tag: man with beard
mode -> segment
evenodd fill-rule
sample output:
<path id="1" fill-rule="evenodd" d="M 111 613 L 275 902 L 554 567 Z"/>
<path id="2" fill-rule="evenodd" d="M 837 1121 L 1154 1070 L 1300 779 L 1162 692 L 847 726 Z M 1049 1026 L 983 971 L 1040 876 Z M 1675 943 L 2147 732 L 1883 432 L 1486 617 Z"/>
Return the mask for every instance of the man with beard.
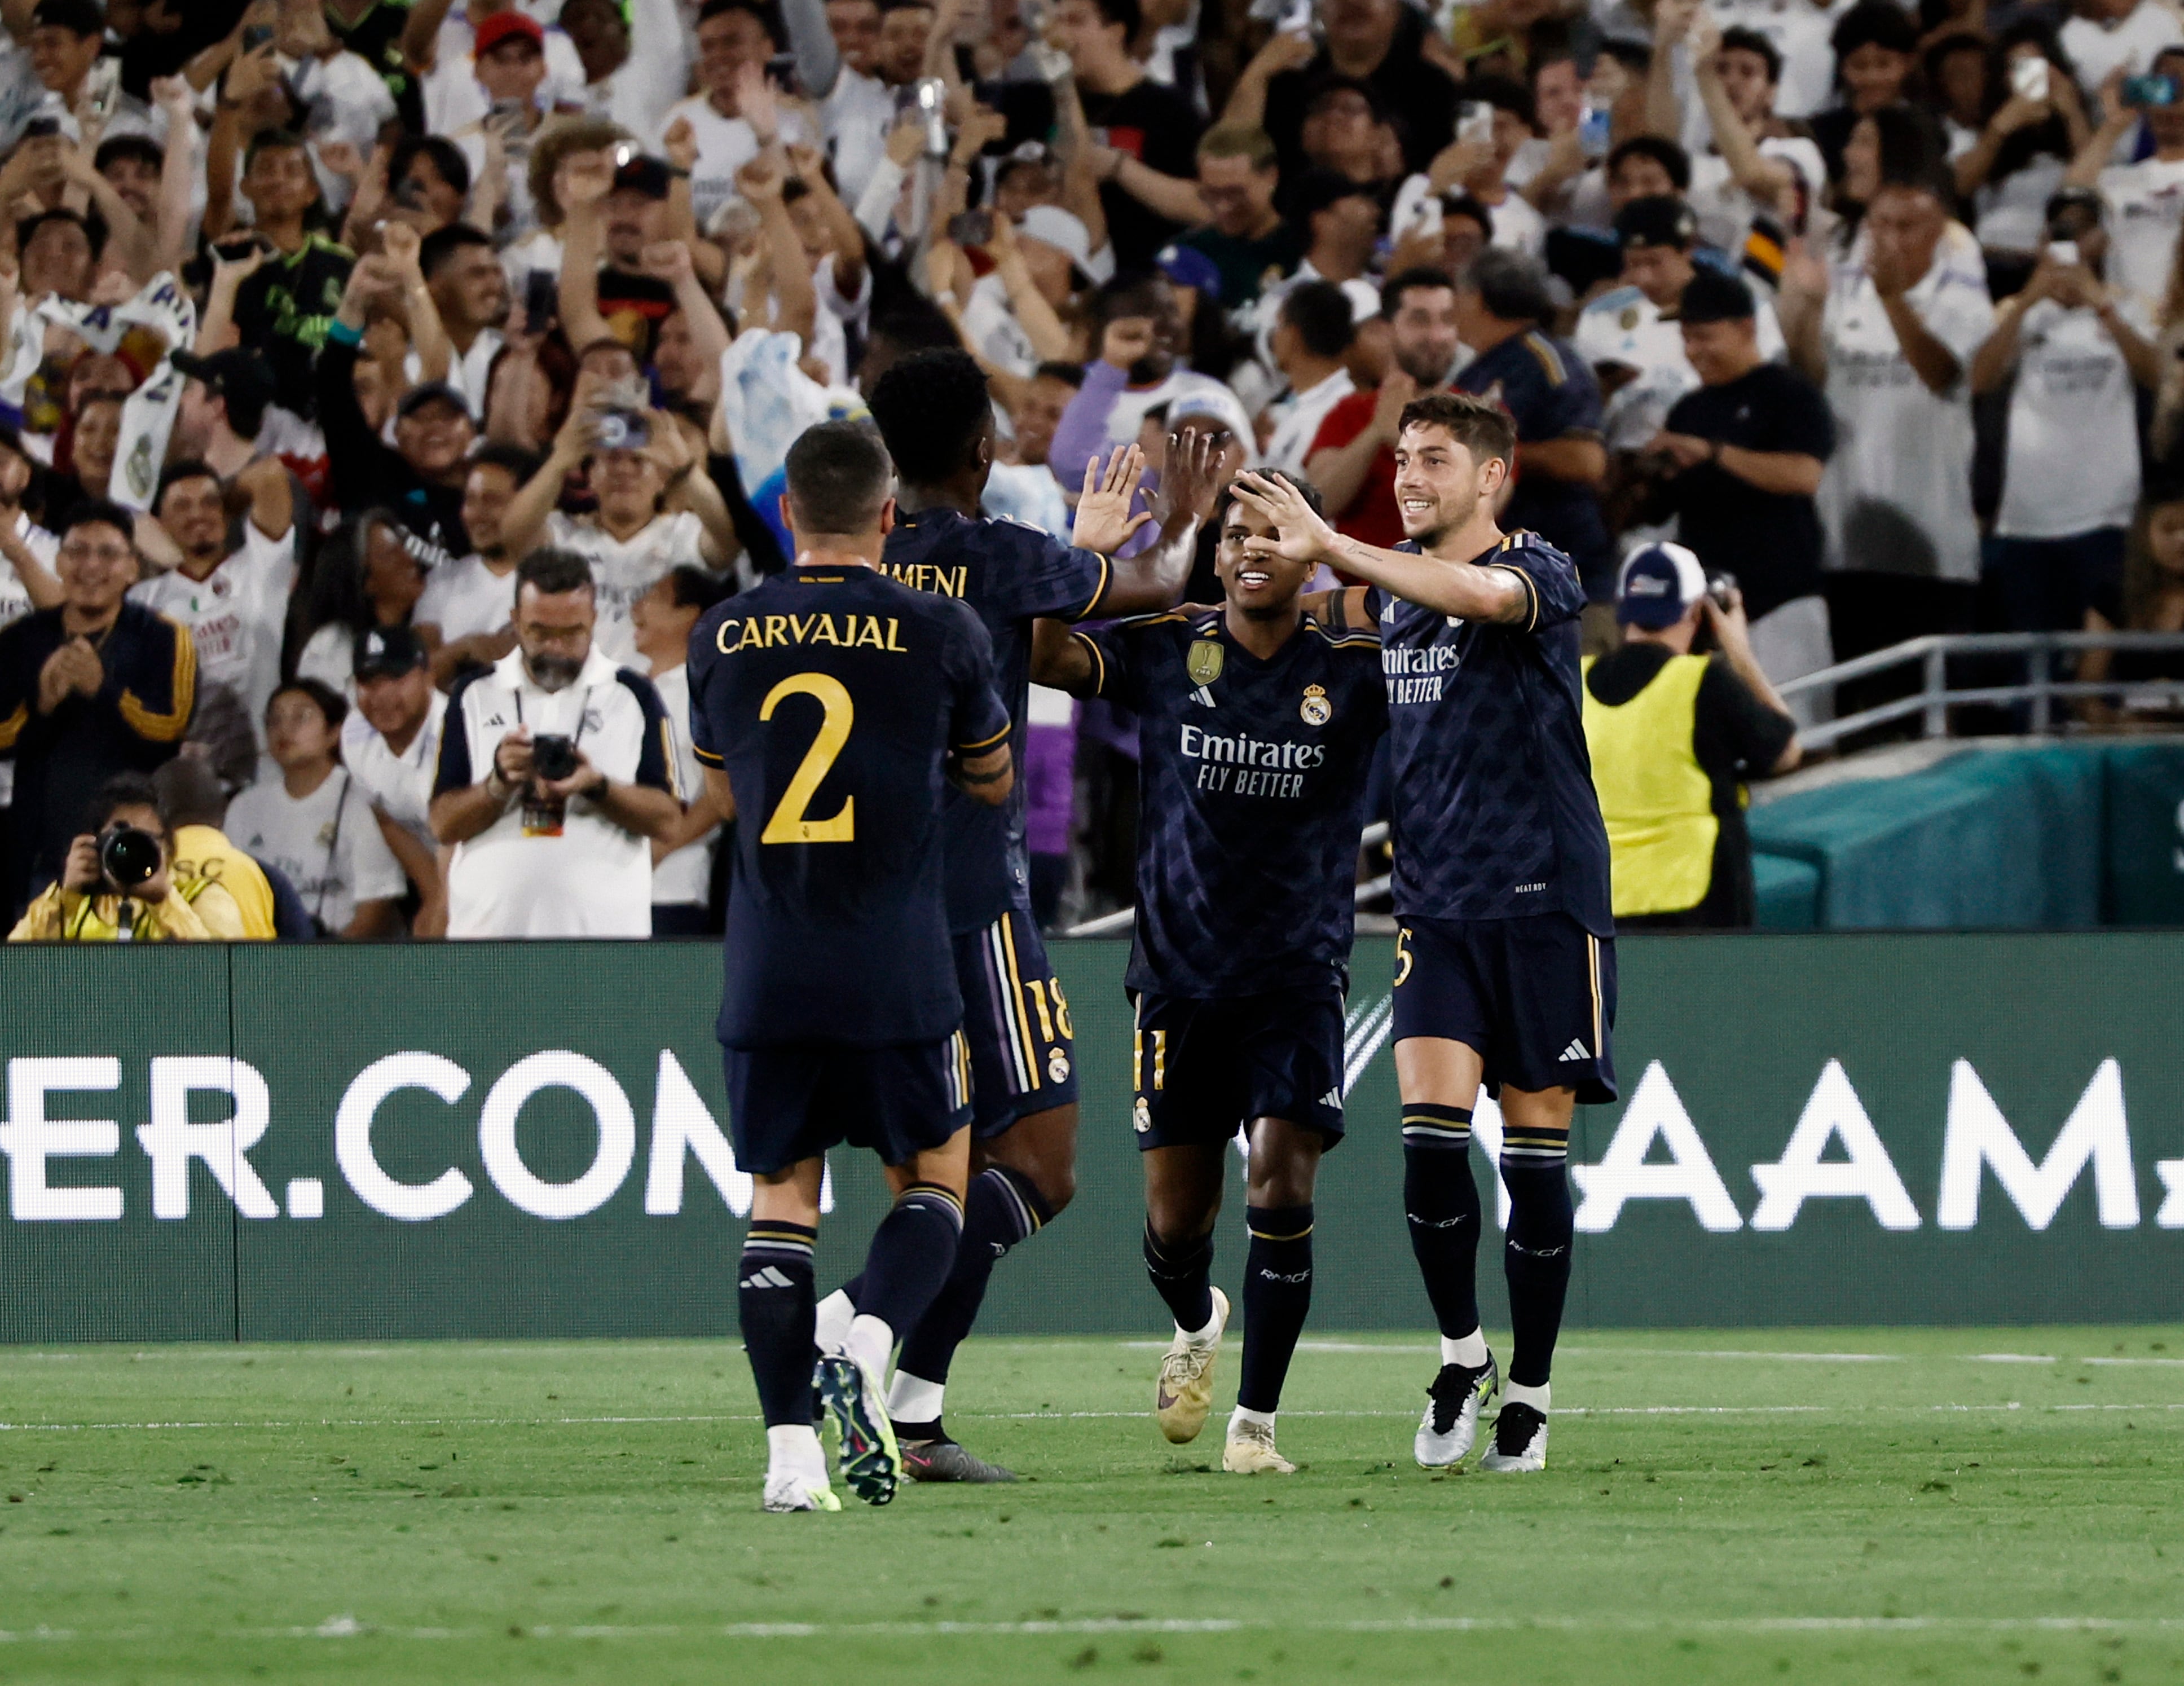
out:
<path id="1" fill-rule="evenodd" d="M 448 868 L 448 934 L 452 938 L 649 937 L 651 929 L 651 839 L 666 835 L 681 816 L 666 714 L 650 679 L 616 664 L 593 646 L 597 610 L 591 571 L 581 555 L 543 548 L 518 565 L 515 620 L 519 646 L 499 662 L 460 682 L 448 698 L 429 812 L 434 837 L 454 849 Z"/>
<path id="2" fill-rule="evenodd" d="M 1422 394 L 1446 390 L 1464 353 L 1457 337 L 1455 288 L 1448 275 L 1437 269 L 1418 267 L 1399 273 L 1383 289 L 1382 316 L 1390 326 L 1392 367 L 1378 389 L 1357 392 L 1336 404 L 1322 422 L 1306 460 L 1306 473 L 1320 489 L 1338 531 L 1374 546 L 1391 549 L 1405 535 L 1394 492 L 1399 421 L 1409 404 Z"/>
<path id="3" fill-rule="evenodd" d="M 1512 1204 L 1504 1253 L 1513 1338 L 1508 1387 L 1483 1469 L 1517 1473 L 1546 1467 L 1550 1365 L 1569 1275 L 1574 1223 L 1564 1163 L 1574 1105 L 1616 1098 L 1609 1041 L 1616 1001 L 1608 847 L 1584 737 L 1578 623 L 1585 597 L 1572 559 L 1526 531 L 1502 532 L 1493 513 L 1518 448 L 1513 419 L 1489 399 L 1439 392 L 1412 401 L 1398 421 L 1396 492 L 1407 541 L 1392 551 L 1336 534 L 1286 481 L 1246 473 L 1235 483 L 1238 501 L 1273 522 L 1279 536 L 1246 539 L 1246 553 L 1329 566 L 1368 583 L 1324 600 L 1331 626 L 1379 626 L 1390 715 L 1397 942 L 1392 1032 L 1402 1108 L 1406 1209 L 1413 1247 L 1439 1325 L 1441 1362 L 1413 1446 L 1422 1467 L 1451 1468 L 1468 1453 L 1499 1374 L 1479 1326 L 1474 1284 L 1481 1210 L 1468 1150 L 1480 1083 L 1501 1103 L 1500 1172 Z"/>
<path id="4" fill-rule="evenodd" d="M 1190 399 L 1223 418 L 1235 438 L 1248 441 L 1254 437 L 1250 420 L 1235 393 L 1223 383 L 1178 365 L 1185 331 L 1173 288 L 1163 275 L 1118 280 L 1103 290 L 1095 305 L 1100 335 L 1099 359 L 1086 365 L 1084 383 L 1056 428 L 1048 460 L 1066 495 L 1073 498 L 1089 463 L 1104 459 L 1115 447 L 1134 443 L 1146 411 Z"/>
<path id="5" fill-rule="evenodd" d="M 516 637 L 511 623 L 517 557 L 510 554 L 502 531 L 506 511 L 516 493 L 538 470 L 539 458 L 519 447 L 495 442 L 484 445 L 470 461 L 461 514 L 474 549 L 460 559 L 434 568 L 416 606 L 415 620 L 421 631 L 429 626 L 438 632 L 431 662 L 434 682 L 448 686 L 465 669 L 497 663 L 514 648 Z"/>

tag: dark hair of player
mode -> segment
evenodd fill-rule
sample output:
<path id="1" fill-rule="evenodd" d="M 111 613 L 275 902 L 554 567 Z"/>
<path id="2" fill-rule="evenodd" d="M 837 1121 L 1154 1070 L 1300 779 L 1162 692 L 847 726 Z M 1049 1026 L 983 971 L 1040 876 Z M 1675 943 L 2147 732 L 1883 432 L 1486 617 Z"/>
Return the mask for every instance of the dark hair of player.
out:
<path id="1" fill-rule="evenodd" d="M 1406 269 L 1390 279 L 1383 288 L 1381 316 L 1391 322 L 1403 307 L 1405 297 L 1410 292 L 1419 290 L 1452 290 L 1456 283 L 1445 270 L 1421 265 Z"/>
<path id="2" fill-rule="evenodd" d="M 1340 284 L 1322 280 L 1306 281 L 1291 287 L 1283 295 L 1279 318 L 1297 333 L 1306 351 L 1318 358 L 1339 359 L 1347 350 L 1354 337 L 1353 312 L 1350 299 Z"/>
<path id="3" fill-rule="evenodd" d="M 1323 497 L 1317 485 L 1301 475 L 1279 472 L 1270 476 L 1286 482 L 1295 489 L 1315 515 L 1324 515 Z M 1224 528 L 1226 512 L 1235 501 L 1234 481 L 1222 487 L 1217 495 L 1210 519 L 1212 530 L 1217 534 Z"/>
<path id="4" fill-rule="evenodd" d="M 1481 396 L 1457 392 L 1435 392 L 1421 395 L 1405 406 L 1399 420 L 1399 435 L 1415 426 L 1442 427 L 1479 463 L 1496 457 L 1513 465 L 1516 441 L 1515 420 L 1500 405 Z"/>
<path id="5" fill-rule="evenodd" d="M 549 547 L 535 550 L 521 560 L 516 573 L 518 595 L 526 586 L 541 596 L 560 595 L 580 589 L 596 590 L 588 560 L 577 552 Z"/>
<path id="6" fill-rule="evenodd" d="M 870 412 L 889 456 L 906 484 L 933 487 L 974 465 L 979 441 L 990 421 L 991 403 L 986 376 L 968 353 L 957 348 L 919 351 L 894 364 L 882 375 L 869 396 Z"/>
<path id="7" fill-rule="evenodd" d="M 790 448 L 783 466 L 794 524 L 800 536 L 866 537 L 875 530 L 889 495 L 893 468 L 879 433 L 861 421 L 836 420 L 808 428 Z"/>

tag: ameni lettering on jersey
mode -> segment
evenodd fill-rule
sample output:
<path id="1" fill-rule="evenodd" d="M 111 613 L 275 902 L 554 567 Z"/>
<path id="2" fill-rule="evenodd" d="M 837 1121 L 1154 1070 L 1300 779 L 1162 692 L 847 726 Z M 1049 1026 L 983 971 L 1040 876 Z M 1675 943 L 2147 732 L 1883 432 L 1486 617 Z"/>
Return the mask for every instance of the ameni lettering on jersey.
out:
<path id="1" fill-rule="evenodd" d="M 850 614 L 838 618 L 826 611 L 810 615 L 770 615 L 755 617 L 730 617 L 723 620 L 716 633 L 716 648 L 724 655 L 749 648 L 762 649 L 803 645 L 830 644 L 843 648 L 872 648 L 893 653 L 909 653 L 900 641 L 900 621 L 894 617 Z"/>
<path id="2" fill-rule="evenodd" d="M 946 568 L 927 564 L 895 564 L 883 560 L 877 564 L 877 572 L 917 591 L 961 599 L 967 596 L 967 564 Z"/>

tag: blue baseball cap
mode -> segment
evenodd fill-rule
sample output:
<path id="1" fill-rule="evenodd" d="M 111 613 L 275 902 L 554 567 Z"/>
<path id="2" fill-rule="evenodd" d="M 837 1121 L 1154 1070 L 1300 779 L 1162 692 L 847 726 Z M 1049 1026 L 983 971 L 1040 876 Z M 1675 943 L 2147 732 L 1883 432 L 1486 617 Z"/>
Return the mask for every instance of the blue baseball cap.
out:
<path id="1" fill-rule="evenodd" d="M 1658 631 L 1676 624 L 1707 591 L 1705 571 L 1694 553 L 1682 545 L 1659 542 L 1632 550 L 1623 563 L 1618 576 L 1616 602 L 1618 623 Z"/>

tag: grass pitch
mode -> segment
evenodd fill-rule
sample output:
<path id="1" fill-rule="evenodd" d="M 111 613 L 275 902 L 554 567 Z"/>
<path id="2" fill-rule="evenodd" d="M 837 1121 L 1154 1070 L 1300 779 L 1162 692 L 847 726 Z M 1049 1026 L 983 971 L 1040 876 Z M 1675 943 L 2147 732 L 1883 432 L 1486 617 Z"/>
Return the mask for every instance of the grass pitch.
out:
<path id="1" fill-rule="evenodd" d="M 0 1351 L 0 1681 L 836 1680 L 1412 1681 L 1486 1673 L 1538 1686 L 1557 1682 L 2184 1680 L 2184 1331 L 2074 1329 L 1571 1334 L 1558 1364 L 1551 1470 L 1541 1477 L 1429 1477 L 1409 1463 L 1410 1435 L 1435 1360 L 1427 1338 L 1316 1337 L 1298 1359 L 1280 1444 L 1307 1467 L 1290 1479 L 1220 1475 L 1217 1413 L 1201 1444 L 1169 1449 L 1145 1416 L 1156 1349 L 1110 1339 L 973 1341 L 959 1362 L 949 1420 L 961 1438 L 1036 1478 L 1006 1488 L 911 1488 L 887 1510 L 772 1518 L 756 1510 L 764 1450 L 744 1358 L 732 1342 Z"/>

